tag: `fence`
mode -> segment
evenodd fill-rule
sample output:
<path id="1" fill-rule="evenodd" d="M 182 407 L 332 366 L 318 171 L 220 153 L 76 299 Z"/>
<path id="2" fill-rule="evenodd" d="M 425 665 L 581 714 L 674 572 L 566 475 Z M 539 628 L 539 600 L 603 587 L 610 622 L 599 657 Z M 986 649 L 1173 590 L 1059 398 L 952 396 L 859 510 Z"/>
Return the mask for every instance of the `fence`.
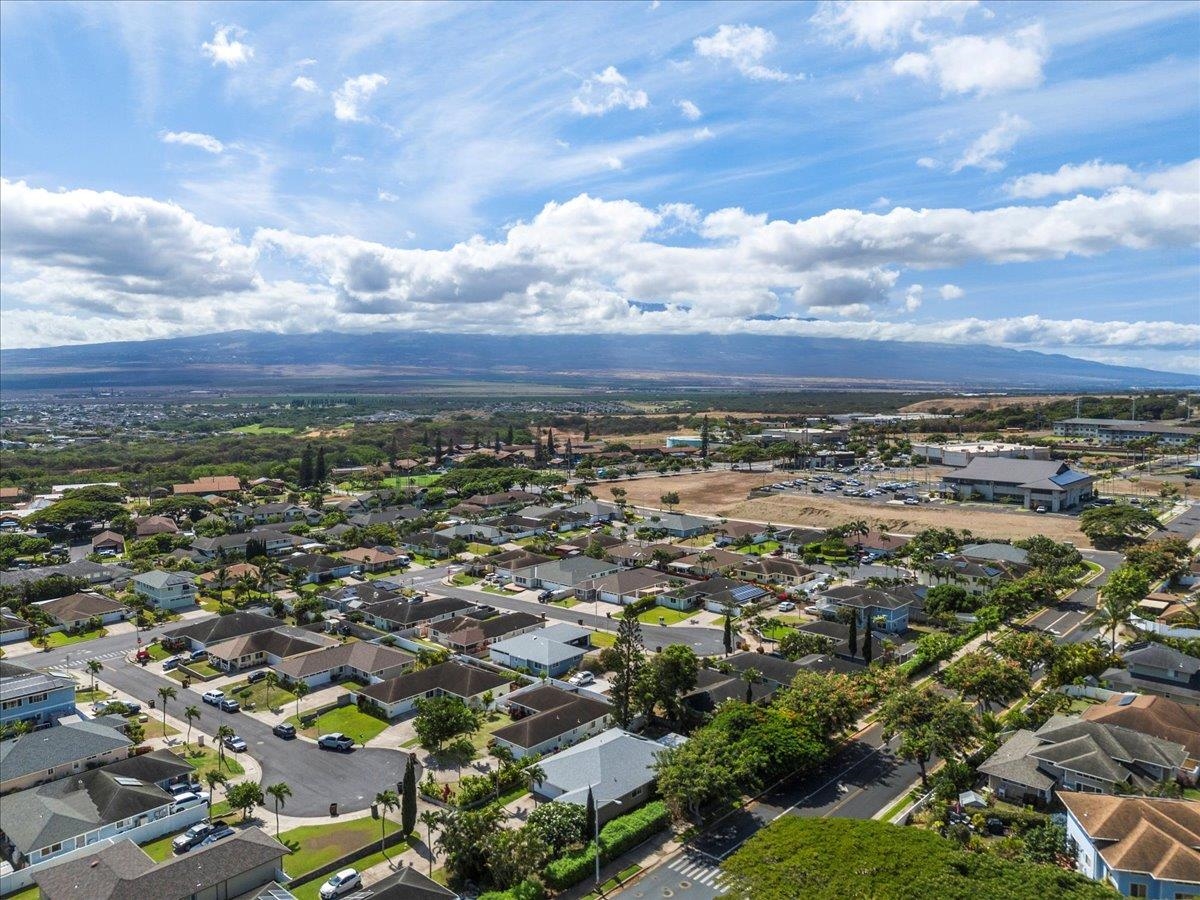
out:
<path id="1" fill-rule="evenodd" d="M 1135 616 L 1130 619 L 1131 626 L 1140 630 L 1168 637 L 1184 639 L 1200 638 L 1200 630 L 1195 629 L 1170 626 L 1160 622 L 1147 620 Z"/>
<path id="2" fill-rule="evenodd" d="M 334 701 L 302 712 L 300 718 L 302 725 L 306 726 L 314 722 L 322 715 L 332 710 L 351 705 L 355 702 L 353 694 L 345 693 L 338 696 Z"/>
<path id="3" fill-rule="evenodd" d="M 1060 686 L 1058 690 L 1068 696 L 1073 697 L 1085 697 L 1101 701 L 1106 701 L 1112 697 L 1121 695 L 1122 692 L 1110 690 L 1098 687 L 1083 685 L 1068 684 Z"/>
<path id="4" fill-rule="evenodd" d="M 380 841 L 372 841 L 312 870 L 293 876 L 286 886 L 290 888 L 302 883 L 312 881 L 348 866 L 364 856 L 374 852 L 381 847 Z M 382 839 L 385 848 L 389 848 L 406 841 L 409 836 L 397 829 Z"/>

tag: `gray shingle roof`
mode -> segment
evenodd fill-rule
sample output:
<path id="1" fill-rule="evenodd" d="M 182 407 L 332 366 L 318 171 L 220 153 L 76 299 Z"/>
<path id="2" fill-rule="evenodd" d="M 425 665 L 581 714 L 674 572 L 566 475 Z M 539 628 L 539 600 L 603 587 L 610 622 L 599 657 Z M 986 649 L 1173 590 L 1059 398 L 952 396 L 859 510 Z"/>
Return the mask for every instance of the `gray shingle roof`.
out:
<path id="1" fill-rule="evenodd" d="M 585 653 L 584 649 L 550 639 L 537 632 L 531 632 L 491 644 L 491 649 L 518 659 L 531 661 L 544 666 L 556 665 L 581 656 Z"/>
<path id="2" fill-rule="evenodd" d="M 561 790 L 556 800 L 585 805 L 588 788 L 592 787 L 598 807 L 654 780 L 655 759 L 666 748 L 656 742 L 617 728 L 613 728 L 539 762 L 546 775 L 544 785 Z"/>
<path id="3" fill-rule="evenodd" d="M 202 643 L 206 646 L 245 634 L 277 627 L 281 624 L 279 619 L 252 612 L 238 612 L 228 615 L 205 619 L 165 632 L 164 638 L 184 638 Z"/>
<path id="4" fill-rule="evenodd" d="M 0 782 L 10 781 L 38 772 L 110 752 L 115 749 L 132 746 L 132 741 L 120 731 L 103 723 L 84 721 L 32 732 L 0 742 Z"/>
<path id="5" fill-rule="evenodd" d="M 392 704 L 415 697 L 419 697 L 432 690 L 440 689 L 444 692 L 463 698 L 473 697 L 507 684 L 508 680 L 489 670 L 453 661 L 449 661 L 417 672 L 412 672 L 360 689 L 355 692 L 385 704 Z"/>

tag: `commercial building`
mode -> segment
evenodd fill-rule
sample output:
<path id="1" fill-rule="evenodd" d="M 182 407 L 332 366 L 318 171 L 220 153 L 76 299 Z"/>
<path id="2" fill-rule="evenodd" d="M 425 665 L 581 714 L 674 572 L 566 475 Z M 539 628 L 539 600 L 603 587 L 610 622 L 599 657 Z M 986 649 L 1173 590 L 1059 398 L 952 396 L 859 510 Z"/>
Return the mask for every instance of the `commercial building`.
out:
<path id="1" fill-rule="evenodd" d="M 1180 427 L 1170 423 L 1115 419 L 1085 418 L 1070 418 L 1055 422 L 1053 428 L 1055 436 L 1088 438 L 1098 444 L 1118 444 L 1138 440 L 1154 439 L 1162 446 L 1181 447 L 1200 438 L 1200 429 Z"/>
<path id="2" fill-rule="evenodd" d="M 1015 502 L 1028 509 L 1043 509 L 1053 512 L 1074 508 L 1093 497 L 1094 478 L 1088 474 L 1071 469 L 1067 463 L 1059 461 L 997 458 L 974 458 L 963 470 L 943 475 L 943 489 L 963 500 L 977 499 L 1002 502 Z"/>
<path id="3" fill-rule="evenodd" d="M 1047 447 L 990 441 L 940 443 L 932 442 L 913 443 L 912 456 L 929 464 L 939 464 L 954 467 L 964 467 L 976 458 L 1012 458 L 1042 460 L 1050 460 L 1050 451 Z"/>

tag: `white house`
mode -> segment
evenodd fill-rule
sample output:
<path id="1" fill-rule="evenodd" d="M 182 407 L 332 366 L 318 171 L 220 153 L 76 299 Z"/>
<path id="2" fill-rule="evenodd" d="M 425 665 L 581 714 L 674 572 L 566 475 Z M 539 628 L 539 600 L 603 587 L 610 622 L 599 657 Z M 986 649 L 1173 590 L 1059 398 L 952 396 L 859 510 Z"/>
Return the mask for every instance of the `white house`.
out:
<path id="1" fill-rule="evenodd" d="M 134 591 L 152 603 L 156 608 L 164 610 L 177 610 L 194 604 L 197 591 L 193 578 L 190 574 L 152 570 L 135 576 L 131 580 Z"/>

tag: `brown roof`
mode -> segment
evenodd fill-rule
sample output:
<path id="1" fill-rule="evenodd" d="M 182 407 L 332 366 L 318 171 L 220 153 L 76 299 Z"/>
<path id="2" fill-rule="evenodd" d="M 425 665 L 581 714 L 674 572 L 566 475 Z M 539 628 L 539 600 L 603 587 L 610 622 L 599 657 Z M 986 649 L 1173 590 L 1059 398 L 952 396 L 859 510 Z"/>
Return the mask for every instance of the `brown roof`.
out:
<path id="1" fill-rule="evenodd" d="M 356 563 L 369 564 L 392 562 L 402 558 L 399 554 L 385 552 L 375 548 L 360 547 L 345 551 L 340 554 L 342 558 Z"/>
<path id="2" fill-rule="evenodd" d="M 362 695 L 386 704 L 391 704 L 414 697 L 422 696 L 431 691 L 440 689 L 444 693 L 454 695 L 464 699 L 477 696 L 506 684 L 508 680 L 493 672 L 475 666 L 451 661 L 415 671 L 357 690 Z"/>
<path id="3" fill-rule="evenodd" d="M 1061 791 L 1056 794 L 1096 844 L 1098 851 L 1110 868 L 1123 871 L 1148 874 L 1159 880 L 1200 883 L 1200 804 L 1189 801 L 1156 798 L 1126 797 Z"/>
<path id="4" fill-rule="evenodd" d="M 17 499 L 23 498 L 26 494 L 22 488 L 13 486 L 8 486 L 4 487 L 0 487 L 0 500 Z"/>
<path id="5" fill-rule="evenodd" d="M 124 547 L 125 540 L 123 535 L 113 531 L 105 530 L 93 537 L 90 544 L 93 548 L 110 543 L 116 543 Z"/>
<path id="6" fill-rule="evenodd" d="M 162 533 L 177 533 L 179 529 L 176 523 L 170 518 L 166 516 L 151 516 L 135 520 L 137 537 L 151 536 Z"/>
<path id="7" fill-rule="evenodd" d="M 229 639 L 208 648 L 211 657 L 223 659 L 234 659 L 257 652 L 261 652 L 284 658 L 296 655 L 330 645 L 331 639 L 320 634 L 289 626 L 280 627 L 254 632 Z"/>
<path id="8" fill-rule="evenodd" d="M 1193 759 L 1200 759 L 1200 708 L 1183 705 L 1166 697 L 1151 695 L 1120 694 L 1111 698 L 1106 702 L 1088 707 L 1082 714 L 1083 720 L 1121 726 L 1145 734 L 1183 745 Z"/>
<path id="9" fill-rule="evenodd" d="M 261 573 L 258 567 L 249 563 L 237 563 L 225 567 L 226 581 L 230 585 L 245 575 L 250 575 L 257 579 Z M 199 575 L 201 581 L 207 584 L 217 583 L 219 568 Z"/>
<path id="10" fill-rule="evenodd" d="M 234 492 L 241 490 L 241 482 L 237 476 L 206 476 L 197 479 L 193 482 L 173 485 L 173 493 L 178 494 L 200 494 Z"/>
<path id="11" fill-rule="evenodd" d="M 77 593 L 35 605 L 42 610 L 53 619 L 62 622 L 69 622 L 124 610 L 126 608 L 120 603 L 98 594 L 90 593 Z"/>
<path id="12" fill-rule="evenodd" d="M 306 652 L 291 657 L 281 662 L 277 668 L 280 673 L 291 678 L 307 677 L 341 666 L 348 666 L 370 674 L 393 668 L 411 665 L 415 660 L 414 655 L 394 648 L 362 641 L 355 641 Z"/>
<path id="13" fill-rule="evenodd" d="M 535 713 L 493 732 L 493 737 L 524 748 L 533 747 L 585 724 L 595 721 L 610 712 L 611 707 L 602 701 L 586 698 L 550 685 L 544 685 L 532 689 L 509 702 L 510 708 L 515 704 L 533 709 Z"/>

